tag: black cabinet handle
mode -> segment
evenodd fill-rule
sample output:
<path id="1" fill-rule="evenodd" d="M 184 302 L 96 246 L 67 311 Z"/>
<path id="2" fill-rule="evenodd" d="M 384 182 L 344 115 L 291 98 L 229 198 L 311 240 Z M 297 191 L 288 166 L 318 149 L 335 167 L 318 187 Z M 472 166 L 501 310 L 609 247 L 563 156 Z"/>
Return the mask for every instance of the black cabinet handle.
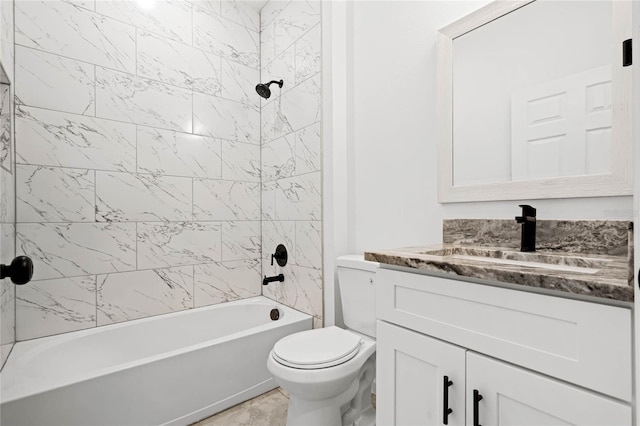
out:
<path id="1" fill-rule="evenodd" d="M 483 399 L 482 395 L 481 395 L 477 389 L 473 389 L 473 426 L 481 426 L 479 422 L 479 401 Z"/>
<path id="2" fill-rule="evenodd" d="M 448 416 L 454 411 L 449 407 L 448 396 L 448 389 L 453 383 L 446 374 L 443 378 L 443 424 L 448 426 Z"/>

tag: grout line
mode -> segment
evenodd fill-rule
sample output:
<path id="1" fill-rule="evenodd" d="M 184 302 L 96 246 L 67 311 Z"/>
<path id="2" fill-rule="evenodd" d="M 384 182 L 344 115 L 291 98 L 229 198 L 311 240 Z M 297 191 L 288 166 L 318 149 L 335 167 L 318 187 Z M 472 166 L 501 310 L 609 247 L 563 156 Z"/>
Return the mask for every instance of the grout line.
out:
<path id="1" fill-rule="evenodd" d="M 34 109 L 44 111 L 49 111 L 61 114 L 68 114 L 74 116 L 119 123 L 130 125 L 135 125 L 152 129 L 168 131 L 188 135 L 193 135 L 202 137 L 215 138 L 223 140 L 229 140 L 235 142 L 259 146 L 259 143 L 234 140 L 208 134 L 188 132 L 181 129 L 170 128 L 153 125 L 120 120 L 99 116 L 95 117 L 71 112 L 55 110 L 54 109 L 30 105 L 24 104 L 20 104 L 20 107 L 30 109 Z M 235 102 L 224 98 L 220 98 L 228 101 Z M 243 104 L 241 105 L 247 106 L 247 104 Z"/>
<path id="2" fill-rule="evenodd" d="M 135 59 L 136 65 L 134 65 L 136 69 L 132 72 L 125 70 L 94 63 L 63 55 L 62 55 L 45 50 L 17 44 L 18 46 L 58 57 L 102 68 L 109 71 L 115 72 L 161 84 L 173 88 L 177 88 L 186 91 L 193 90 L 193 87 L 187 87 L 164 81 L 137 74 L 137 56 Z M 197 93 L 241 104 L 255 109 L 256 105 L 252 103 L 246 103 L 236 100 L 201 91 L 195 91 Z M 204 52 L 206 53 L 210 53 L 214 56 L 234 62 L 233 60 L 224 58 L 211 52 Z M 236 63 L 245 66 L 254 70 L 256 69 L 241 63 Z"/>

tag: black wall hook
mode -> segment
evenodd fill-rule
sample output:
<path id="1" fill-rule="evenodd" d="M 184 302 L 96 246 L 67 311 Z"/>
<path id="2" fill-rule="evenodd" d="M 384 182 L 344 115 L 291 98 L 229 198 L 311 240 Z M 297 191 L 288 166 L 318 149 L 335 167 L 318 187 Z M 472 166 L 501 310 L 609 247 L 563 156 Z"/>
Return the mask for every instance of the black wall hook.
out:
<path id="1" fill-rule="evenodd" d="M 33 262 L 28 256 L 19 256 L 14 258 L 10 265 L 0 265 L 0 279 L 9 278 L 14 284 L 21 285 L 28 283 L 32 279 L 33 273 Z"/>

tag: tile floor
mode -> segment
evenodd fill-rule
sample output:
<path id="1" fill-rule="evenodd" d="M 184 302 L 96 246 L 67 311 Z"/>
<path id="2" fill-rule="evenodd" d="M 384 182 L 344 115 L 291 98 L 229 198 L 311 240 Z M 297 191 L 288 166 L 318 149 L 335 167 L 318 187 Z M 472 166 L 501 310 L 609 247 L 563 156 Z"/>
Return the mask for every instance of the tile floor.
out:
<path id="1" fill-rule="evenodd" d="M 288 396 L 278 388 L 221 412 L 190 426 L 284 426 L 286 422 L 288 403 Z"/>
<path id="2" fill-rule="evenodd" d="M 287 394 L 279 388 L 278 388 L 219 413 L 191 425 L 192 426 L 284 426 L 286 423 L 287 411 L 289 399 Z M 372 393 L 372 404 L 375 409 L 376 406 L 376 395 Z"/>

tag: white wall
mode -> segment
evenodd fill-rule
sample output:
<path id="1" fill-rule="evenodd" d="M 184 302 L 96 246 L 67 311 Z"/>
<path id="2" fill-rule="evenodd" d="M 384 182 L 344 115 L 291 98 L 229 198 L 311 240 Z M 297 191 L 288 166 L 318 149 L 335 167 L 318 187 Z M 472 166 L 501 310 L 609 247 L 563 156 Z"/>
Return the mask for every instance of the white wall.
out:
<path id="1" fill-rule="evenodd" d="M 345 61 L 334 60 L 332 67 L 334 95 L 340 95 L 333 105 L 348 114 L 345 129 L 334 129 L 333 141 L 325 140 L 324 160 L 337 153 L 350 157 L 336 165 L 345 169 L 331 171 L 334 177 L 343 174 L 348 177 L 342 182 L 333 182 L 333 191 L 325 195 L 325 207 L 332 205 L 332 211 L 324 213 L 326 217 L 336 212 L 333 221 L 347 220 L 347 236 L 340 238 L 334 246 L 329 245 L 325 234 L 325 258 L 342 253 L 441 242 L 442 218 L 513 218 L 519 213 L 518 205 L 525 200 L 440 205 L 437 201 L 437 156 L 436 31 L 489 2 L 488 1 L 358 1 L 353 3 L 351 12 L 343 11 L 342 16 L 346 28 L 336 28 L 337 18 L 331 30 L 334 40 L 323 49 L 343 45 L 345 52 L 354 51 Z M 541 219 L 597 219 L 626 220 L 632 217 L 632 200 L 631 196 L 584 199 L 541 200 L 532 201 Z M 325 273 L 326 319 L 329 324 L 337 296 L 334 292 L 329 273 Z M 346 189 L 349 198 L 337 193 L 336 186 Z M 344 94 L 337 88 L 345 84 Z M 332 198 L 333 205 L 326 202 L 326 198 Z M 325 114 L 332 110 L 328 105 Z"/>
<path id="2" fill-rule="evenodd" d="M 522 201 L 505 201 L 485 203 L 460 203 L 444 205 L 437 204 L 437 163 L 436 34 L 437 30 L 487 3 L 483 1 L 420 1 L 416 2 L 355 2 L 353 19 L 354 55 L 353 97 L 354 167 L 351 175 L 356 189 L 352 203 L 353 214 L 350 229 L 353 234 L 353 251 L 439 242 L 441 238 L 441 218 L 512 218 L 519 213 L 517 205 Z M 632 214 L 631 196 L 585 199 L 537 200 L 531 202 L 537 209 L 541 219 L 629 219 Z"/>
<path id="3" fill-rule="evenodd" d="M 436 33 L 438 29 L 481 6 L 487 2 L 447 1 L 387 2 L 355 2 L 353 15 L 354 71 L 353 82 L 354 110 L 353 125 L 354 167 L 351 174 L 356 189 L 352 203 L 353 214 L 350 230 L 353 234 L 353 251 L 439 242 L 443 210 L 437 202 L 436 65 Z"/>

